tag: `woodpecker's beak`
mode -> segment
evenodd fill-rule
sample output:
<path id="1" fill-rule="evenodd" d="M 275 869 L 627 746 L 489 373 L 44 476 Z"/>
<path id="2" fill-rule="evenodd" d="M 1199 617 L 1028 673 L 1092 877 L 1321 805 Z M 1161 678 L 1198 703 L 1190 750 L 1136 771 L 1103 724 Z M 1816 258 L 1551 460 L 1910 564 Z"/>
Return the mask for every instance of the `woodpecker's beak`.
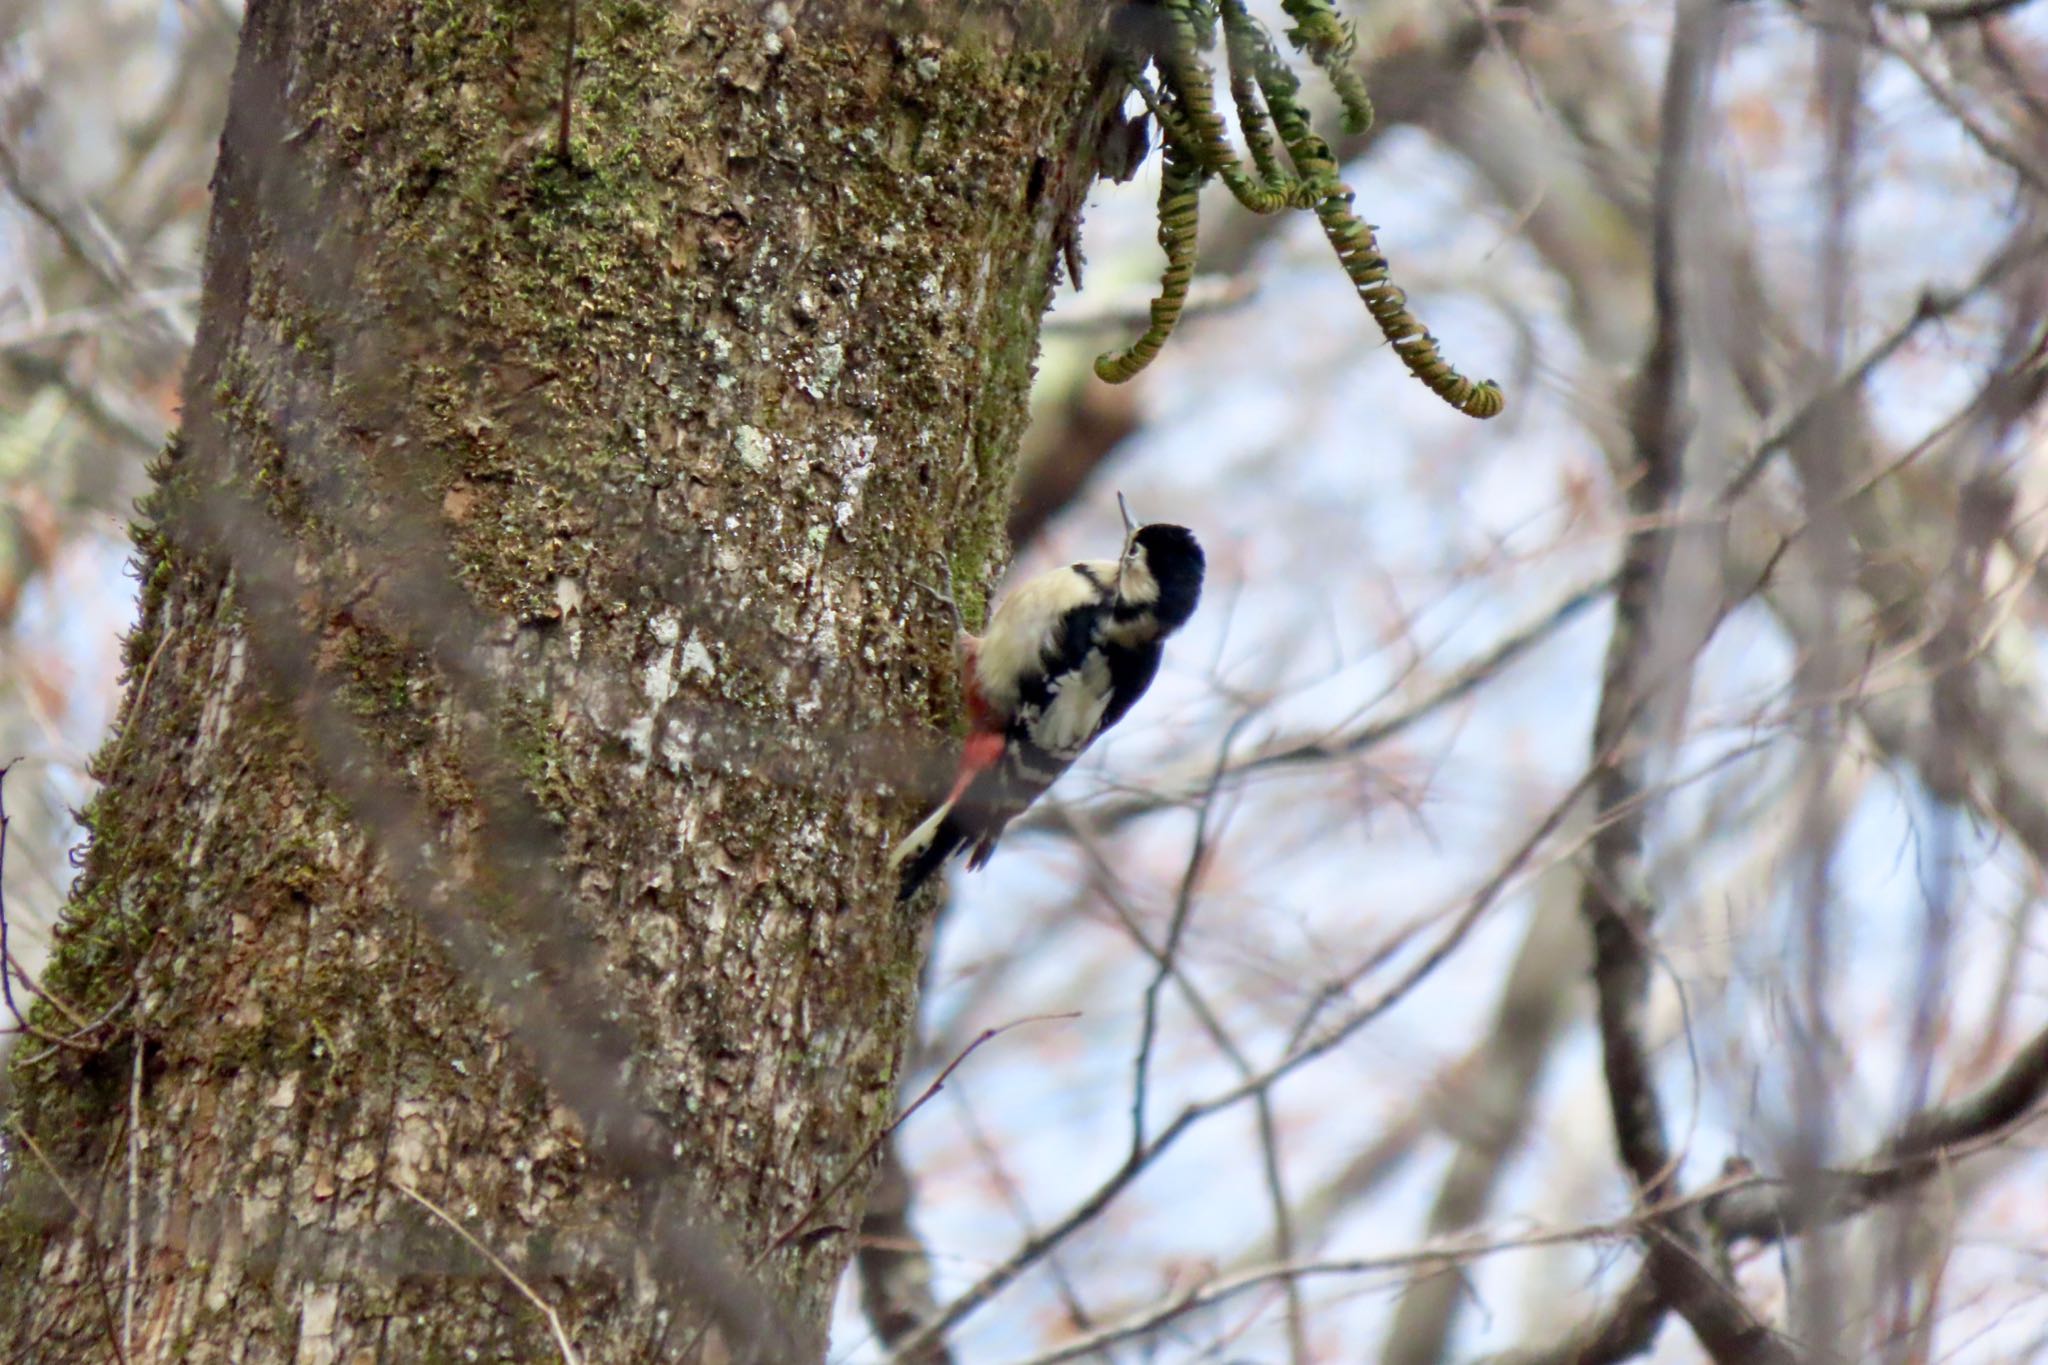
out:
<path id="1" fill-rule="evenodd" d="M 1117 576 L 1117 585 L 1120 592 L 1124 568 L 1130 554 L 1138 526 L 1129 510 L 1124 495 L 1118 490 L 1117 499 L 1124 526 L 1125 534 L 1122 550 L 1119 557 Z"/>

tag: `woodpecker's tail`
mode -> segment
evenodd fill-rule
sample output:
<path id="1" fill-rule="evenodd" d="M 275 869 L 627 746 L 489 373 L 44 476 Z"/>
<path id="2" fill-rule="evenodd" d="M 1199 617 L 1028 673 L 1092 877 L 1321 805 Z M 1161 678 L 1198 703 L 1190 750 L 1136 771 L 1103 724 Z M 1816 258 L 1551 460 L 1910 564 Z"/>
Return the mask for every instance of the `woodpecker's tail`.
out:
<path id="1" fill-rule="evenodd" d="M 955 801 L 949 800 L 942 804 L 923 822 L 898 844 L 889 856 L 889 867 L 900 870 L 898 902 L 908 900 L 972 835 L 955 816 Z"/>

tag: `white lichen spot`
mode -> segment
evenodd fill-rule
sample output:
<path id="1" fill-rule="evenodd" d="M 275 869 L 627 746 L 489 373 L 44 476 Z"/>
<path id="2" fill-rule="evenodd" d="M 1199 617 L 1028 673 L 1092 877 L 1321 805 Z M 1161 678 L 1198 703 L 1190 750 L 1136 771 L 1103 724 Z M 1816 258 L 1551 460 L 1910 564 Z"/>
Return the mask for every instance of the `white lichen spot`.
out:
<path id="1" fill-rule="evenodd" d="M 654 728 L 654 715 L 637 717 L 626 723 L 620 733 L 621 738 L 640 765 L 639 771 L 644 774 L 644 766 L 652 751 L 652 740 Z"/>
<path id="2" fill-rule="evenodd" d="M 335 1358 L 334 1328 L 338 1310 L 339 1290 L 334 1286 L 308 1284 L 304 1288 L 301 1301 L 301 1320 L 295 1365 L 329 1365 Z"/>
<path id="3" fill-rule="evenodd" d="M 681 619 L 673 613 L 662 613 L 650 625 L 657 644 L 656 653 L 641 669 L 640 687 L 649 704 L 645 712 L 627 721 L 619 733 L 636 760 L 635 775 L 642 775 L 652 752 L 653 739 L 662 710 L 678 691 L 676 645 L 681 633 Z"/>
<path id="4" fill-rule="evenodd" d="M 874 453 L 878 442 L 872 434 L 865 434 L 844 439 L 839 451 L 843 462 L 842 481 L 842 499 L 834 507 L 834 523 L 843 529 L 853 520 L 863 497 L 865 484 L 875 468 Z"/>
<path id="5" fill-rule="evenodd" d="M 838 342 L 822 344 L 817 350 L 815 362 L 810 375 L 800 380 L 800 387 L 813 398 L 822 400 L 838 378 L 844 367 L 844 347 Z"/>
<path id="6" fill-rule="evenodd" d="M 288 1109 L 294 1106 L 296 1102 L 299 1080 L 299 1073 L 295 1071 L 284 1075 L 266 1099 L 266 1103 L 273 1108 Z"/>
<path id="7" fill-rule="evenodd" d="M 758 472 L 766 470 L 770 464 L 771 450 L 769 439 L 761 432 L 751 426 L 741 425 L 735 433 L 735 448 L 740 460 L 748 469 Z"/>
<path id="8" fill-rule="evenodd" d="M 684 678 L 699 674 L 708 681 L 716 677 L 715 661 L 697 632 L 693 631 L 682 647 L 679 663 L 679 671 Z"/>
<path id="9" fill-rule="evenodd" d="M 653 657 L 642 669 L 641 686 L 643 693 L 653 705 L 649 717 L 674 696 L 678 688 L 675 671 L 675 645 L 680 636 L 680 620 L 673 613 L 664 613 L 651 624 L 658 647 Z"/>
<path id="10" fill-rule="evenodd" d="M 377 1153 L 374 1147 L 366 1142 L 351 1143 L 344 1152 L 336 1168 L 337 1176 L 346 1181 L 359 1181 L 366 1178 L 375 1171 L 377 1163 Z"/>
<path id="11" fill-rule="evenodd" d="M 420 1099 L 408 1097 L 399 1100 L 395 1108 L 389 1151 L 390 1175 L 399 1180 L 414 1184 L 424 1168 L 434 1130 L 425 1105 Z"/>
<path id="12" fill-rule="evenodd" d="M 671 724 L 663 733 L 660 748 L 661 760 L 666 770 L 673 774 L 680 774 L 689 764 L 692 754 L 695 730 L 687 725 Z"/>

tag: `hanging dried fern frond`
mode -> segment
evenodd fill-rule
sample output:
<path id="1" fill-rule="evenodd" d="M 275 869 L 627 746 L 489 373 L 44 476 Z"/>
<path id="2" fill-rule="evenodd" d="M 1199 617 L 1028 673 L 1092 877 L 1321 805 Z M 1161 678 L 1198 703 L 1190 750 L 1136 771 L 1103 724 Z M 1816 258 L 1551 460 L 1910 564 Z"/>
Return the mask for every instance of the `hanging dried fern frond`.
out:
<path id="1" fill-rule="evenodd" d="M 1220 179 L 1239 203 L 1258 214 L 1289 208 L 1312 210 L 1362 301 L 1409 371 L 1457 410 L 1479 419 L 1498 415 L 1506 403 L 1498 384 L 1463 377 L 1442 355 L 1436 339 L 1408 309 L 1405 294 L 1393 283 L 1371 227 L 1359 218 L 1326 141 L 1312 130 L 1299 96 L 1300 81 L 1243 0 L 1153 0 L 1144 4 L 1146 44 L 1122 49 L 1124 74 L 1160 125 L 1166 158 L 1160 200 L 1160 240 L 1169 260 L 1160 295 L 1152 305 L 1152 326 L 1130 348 L 1098 358 L 1096 372 L 1111 383 L 1129 379 L 1155 357 L 1179 316 L 1193 268 L 1196 197 L 1205 178 Z M 1328 0 L 1282 0 L 1290 42 L 1329 77 L 1343 105 L 1346 128 L 1361 133 L 1372 124 L 1372 104 L 1355 64 L 1356 32 Z M 1227 136 L 1216 106 L 1214 73 L 1204 54 L 1214 48 L 1219 25 L 1223 34 L 1229 93 L 1252 166 L 1248 172 Z M 1156 90 L 1144 74 L 1148 62 L 1160 75 Z M 1275 141 L 1285 150 L 1292 170 L 1281 165 Z"/>
<path id="2" fill-rule="evenodd" d="M 1195 263 L 1199 192 L 1204 179 L 1203 168 L 1188 150 L 1169 142 L 1164 151 L 1161 187 L 1158 205 L 1158 240 L 1168 259 L 1159 294 L 1150 305 L 1150 328 L 1126 350 L 1098 356 L 1094 366 L 1097 376 L 1110 383 L 1123 383 L 1144 369 L 1159 353 L 1178 320 L 1186 298 Z"/>
<path id="3" fill-rule="evenodd" d="M 1258 177 L 1247 174 L 1227 136 L 1213 98 L 1214 76 L 1202 53 L 1213 39 L 1216 13 L 1194 0 L 1179 0 L 1166 6 L 1166 42 L 1153 58 L 1170 93 L 1164 97 L 1145 79 L 1140 62 L 1127 61 L 1125 76 L 1157 120 L 1167 141 L 1187 145 L 1205 172 L 1221 180 L 1240 204 L 1254 213 L 1267 214 L 1291 207 L 1308 208 L 1315 200 L 1297 178 L 1282 172 L 1267 140 L 1262 158 L 1253 144 Z"/>
<path id="4" fill-rule="evenodd" d="M 1314 212 L 1349 279 L 1383 334 L 1413 375 L 1449 404 L 1469 416 L 1484 419 L 1497 415 L 1505 407 L 1505 396 L 1494 381 L 1474 381 L 1462 375 L 1442 355 L 1435 338 L 1408 309 L 1404 291 L 1394 285 L 1372 229 L 1353 210 L 1353 192 L 1340 180 L 1335 159 L 1324 140 L 1312 131 L 1299 100 L 1299 82 L 1263 32 L 1253 39 L 1258 80 L 1279 136 L 1302 179 L 1320 190 Z"/>
<path id="5" fill-rule="evenodd" d="M 1355 25 L 1339 18 L 1329 0 L 1282 0 L 1282 9 L 1295 24 L 1286 32 L 1290 42 L 1303 51 L 1331 82 L 1343 107 L 1345 132 L 1358 137 L 1372 127 L 1374 112 L 1365 84 L 1354 63 L 1357 42 Z"/>

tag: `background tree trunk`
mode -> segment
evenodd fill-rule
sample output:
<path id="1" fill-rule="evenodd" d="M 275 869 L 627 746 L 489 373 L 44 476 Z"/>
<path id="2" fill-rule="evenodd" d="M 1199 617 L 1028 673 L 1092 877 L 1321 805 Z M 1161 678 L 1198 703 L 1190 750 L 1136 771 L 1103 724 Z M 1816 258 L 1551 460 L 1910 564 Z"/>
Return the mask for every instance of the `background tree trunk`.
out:
<path id="1" fill-rule="evenodd" d="M 1009 478 L 1057 236 L 1093 172 L 1095 8 L 581 3 L 568 163 L 556 157 L 566 15 L 564 4 L 257 0 L 249 9 L 224 141 L 185 424 L 139 532 L 146 585 L 126 717 L 103 753 L 89 855 L 36 1020 L 71 1043 L 16 1051 L 0 1265 L 0 1353 L 11 1359 L 394 1361 L 551 1358 L 559 1350 L 541 1313 L 419 1199 L 434 1203 L 551 1305 L 586 1361 L 668 1358 L 695 1342 L 705 1314 L 673 1295 L 650 1229 L 688 1203 L 716 1216 L 736 1271 L 756 1259 L 783 1325 L 815 1354 L 866 1180 L 837 1184 L 890 1119 L 923 946 L 920 917 L 893 908 L 880 858 L 907 811 L 880 732 L 902 734 L 951 712 L 950 619 L 919 587 L 951 567 L 970 598 L 999 566 Z M 671 1156 L 694 1188 L 650 1206 L 646 1153 Z M 638 1111 L 628 1123 L 590 1099 L 618 1076 Z"/>

